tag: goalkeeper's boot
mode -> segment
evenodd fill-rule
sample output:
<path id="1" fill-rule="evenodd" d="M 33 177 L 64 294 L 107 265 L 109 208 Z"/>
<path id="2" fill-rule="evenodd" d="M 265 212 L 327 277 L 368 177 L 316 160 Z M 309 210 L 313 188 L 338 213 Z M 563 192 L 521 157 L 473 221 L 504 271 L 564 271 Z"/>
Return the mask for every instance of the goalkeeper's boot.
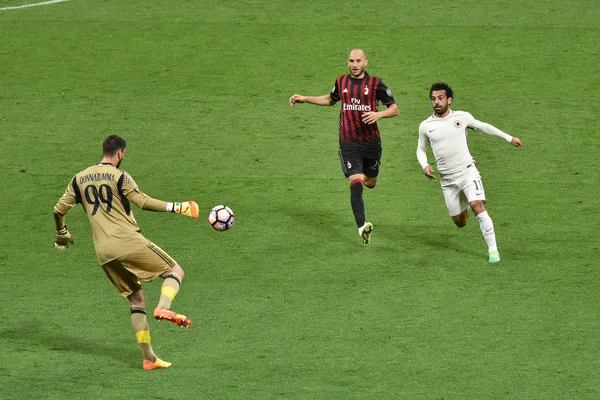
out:
<path id="1" fill-rule="evenodd" d="M 363 245 L 369 244 L 371 241 L 371 235 L 373 230 L 373 226 L 371 222 L 366 222 L 363 226 L 358 229 L 359 236 L 361 237 L 361 242 L 362 240 Z"/>
<path id="2" fill-rule="evenodd" d="M 148 360 L 144 360 L 143 365 L 143 370 L 152 370 L 162 368 L 168 368 L 172 366 L 172 364 L 170 363 L 157 358 L 156 361 L 152 362 Z"/>
<path id="3" fill-rule="evenodd" d="M 184 327 L 188 327 L 192 324 L 192 320 L 181 314 L 177 314 L 177 313 L 169 309 L 159 308 L 154 309 L 154 318 L 159 321 L 162 320 L 171 322 L 177 326 Z"/>
<path id="4" fill-rule="evenodd" d="M 500 262 L 500 256 L 498 251 L 490 251 L 489 253 L 489 257 L 488 261 L 491 263 L 496 263 Z"/>

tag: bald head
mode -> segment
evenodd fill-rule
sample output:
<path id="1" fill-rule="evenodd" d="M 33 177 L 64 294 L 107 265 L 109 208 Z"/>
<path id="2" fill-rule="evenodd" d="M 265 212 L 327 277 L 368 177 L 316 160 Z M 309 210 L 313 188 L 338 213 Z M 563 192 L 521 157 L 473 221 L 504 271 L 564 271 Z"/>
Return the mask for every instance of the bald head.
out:
<path id="1" fill-rule="evenodd" d="M 362 79 L 365 73 L 365 69 L 368 63 L 365 52 L 361 49 L 354 49 L 349 53 L 348 60 L 348 66 L 350 70 L 352 77 L 358 79 Z"/>
<path id="2" fill-rule="evenodd" d="M 353 49 L 349 54 L 348 58 L 357 58 L 366 59 L 366 53 L 361 49 Z"/>

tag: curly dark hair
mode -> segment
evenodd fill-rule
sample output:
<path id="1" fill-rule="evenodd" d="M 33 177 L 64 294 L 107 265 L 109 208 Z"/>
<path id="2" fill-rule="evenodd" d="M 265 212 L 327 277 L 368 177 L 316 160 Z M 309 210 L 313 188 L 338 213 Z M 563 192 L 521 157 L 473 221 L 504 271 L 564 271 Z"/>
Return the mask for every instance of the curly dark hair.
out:
<path id="1" fill-rule="evenodd" d="M 451 87 L 447 84 L 443 82 L 437 82 L 432 85 L 430 91 L 430 98 L 433 91 L 435 91 L 444 90 L 446 94 L 446 97 L 451 98 L 453 98 L 453 91 Z"/>

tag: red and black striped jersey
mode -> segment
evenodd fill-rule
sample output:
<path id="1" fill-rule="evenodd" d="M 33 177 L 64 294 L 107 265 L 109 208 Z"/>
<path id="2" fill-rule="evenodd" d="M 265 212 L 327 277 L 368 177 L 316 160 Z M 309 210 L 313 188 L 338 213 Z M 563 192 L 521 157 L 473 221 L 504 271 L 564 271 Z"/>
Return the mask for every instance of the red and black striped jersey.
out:
<path id="1" fill-rule="evenodd" d="M 330 94 L 331 100 L 335 102 L 342 101 L 339 120 L 339 136 L 340 146 L 359 146 L 363 145 L 379 147 L 381 142 L 379 130 L 376 123 L 370 125 L 362 122 L 362 113 L 370 111 L 377 111 L 377 104 L 380 102 L 388 107 L 396 102 L 391 91 L 383 82 L 381 79 L 370 75 L 365 72 L 365 76 L 361 79 L 352 78 L 350 74 L 339 76 L 336 81 L 333 89 Z"/>

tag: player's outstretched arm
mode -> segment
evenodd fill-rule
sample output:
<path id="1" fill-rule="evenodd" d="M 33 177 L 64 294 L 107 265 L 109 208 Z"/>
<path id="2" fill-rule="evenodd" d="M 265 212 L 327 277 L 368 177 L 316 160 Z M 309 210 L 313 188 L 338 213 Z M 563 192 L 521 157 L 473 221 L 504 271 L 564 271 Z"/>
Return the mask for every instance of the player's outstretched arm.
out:
<path id="1" fill-rule="evenodd" d="M 194 201 L 174 202 L 164 202 L 160 200 L 149 198 L 145 203 L 141 209 L 146 210 L 161 212 L 172 212 L 178 214 L 184 215 L 196 219 L 199 217 L 199 208 L 198 204 Z"/>
<path id="2" fill-rule="evenodd" d="M 140 191 L 137 185 L 131 176 L 125 172 L 122 178 L 121 194 L 141 209 L 144 210 L 159 212 L 172 212 L 192 217 L 197 219 L 199 215 L 199 209 L 198 205 L 195 201 L 175 202 L 166 202 L 161 200 L 155 199 Z"/>
<path id="3" fill-rule="evenodd" d="M 514 146 L 518 148 L 522 148 L 522 143 L 520 139 L 512 136 L 504 132 L 490 124 L 482 122 L 478 120 L 474 120 L 469 126 L 475 129 L 482 131 L 487 134 L 500 137 L 508 141 Z"/>
<path id="4" fill-rule="evenodd" d="M 499 137 L 507 141 L 512 143 L 513 137 L 492 125 L 478 120 L 475 120 L 469 123 L 469 127 L 483 132 L 489 135 Z"/>
<path id="5" fill-rule="evenodd" d="M 149 211 L 160 212 L 172 212 L 188 216 L 197 219 L 199 215 L 199 206 L 195 201 L 175 202 L 167 202 L 152 198 L 143 192 L 137 191 L 132 191 L 126 195 L 127 199 L 137 205 L 140 209 Z"/>
<path id="6" fill-rule="evenodd" d="M 289 100 L 289 104 L 293 107 L 297 103 L 306 103 L 324 106 L 330 106 L 336 103 L 331 99 L 329 94 L 321 96 L 305 96 L 298 94 L 294 94 Z"/>

